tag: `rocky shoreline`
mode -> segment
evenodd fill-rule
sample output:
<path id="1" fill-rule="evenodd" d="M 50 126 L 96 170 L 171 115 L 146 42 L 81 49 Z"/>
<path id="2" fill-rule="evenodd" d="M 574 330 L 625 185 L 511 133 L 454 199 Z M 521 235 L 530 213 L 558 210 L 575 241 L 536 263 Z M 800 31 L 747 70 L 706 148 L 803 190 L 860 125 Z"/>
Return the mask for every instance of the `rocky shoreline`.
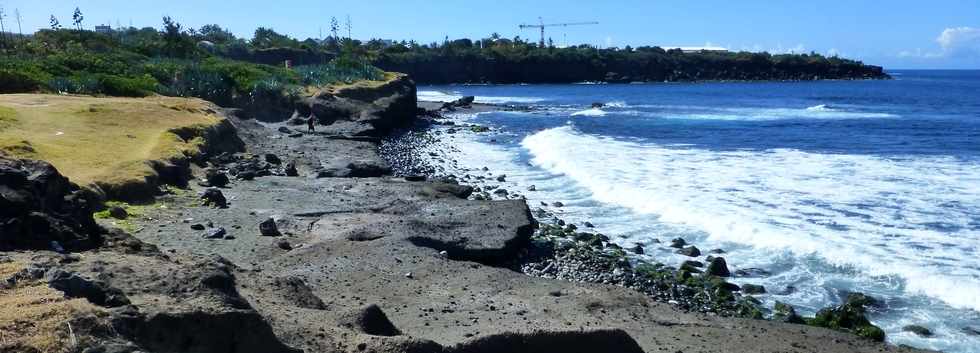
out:
<path id="1" fill-rule="evenodd" d="M 722 316 L 757 316 L 762 314 L 723 282 L 695 274 L 700 270 L 723 275 L 724 262 L 719 259 L 677 270 L 632 262 L 625 254 L 638 249 L 617 249 L 601 236 L 552 219 L 546 210 L 534 210 L 518 196 L 444 176 L 424 159 L 453 157 L 414 155 L 410 146 L 391 142 L 430 143 L 439 137 L 419 130 L 390 135 L 392 128 L 413 123 L 416 113 L 414 85 L 405 83 L 381 94 L 320 95 L 306 107 L 325 123 L 312 133 L 283 122 L 265 122 L 229 116 L 248 152 L 209 155 L 206 164 L 190 166 L 196 180 L 183 189 L 169 188 L 150 205 L 125 205 L 99 213 L 99 225 L 95 225 L 89 207 L 75 198 L 75 189 L 50 166 L 21 161 L 0 165 L 2 203 L 20 202 L 0 213 L 5 230 L 0 241 L 1 299 L 14 298 L 22 290 L 44 288 L 85 303 L 51 324 L 49 341 L 65 343 L 62 352 L 496 352 L 501 351 L 574 352 L 728 352 L 732 351 L 889 352 L 910 350 L 823 328 Z M 38 331 L 26 326 L 2 326 L 6 333 L 0 352 L 43 351 L 27 344 Z M 448 130 L 483 133 L 479 126 L 437 125 Z M 860 314 L 860 297 L 842 311 Z M 827 317 L 840 326 L 843 316 L 831 312 Z M 796 316 L 786 309 L 787 323 Z M 326 120 L 318 114 L 337 114 Z"/>
<path id="2" fill-rule="evenodd" d="M 645 293 L 655 300 L 673 305 L 680 310 L 723 316 L 766 320 L 831 328 L 882 342 L 885 336 L 883 330 L 869 322 L 865 314 L 876 307 L 875 300 L 860 293 L 850 293 L 840 305 L 825 308 L 811 318 L 801 317 L 791 305 L 777 301 L 773 309 L 766 308 L 754 295 L 767 293 L 763 286 L 748 284 L 741 286 L 727 282 L 726 278 L 766 275 L 765 269 L 744 269 L 729 271 L 723 249 L 702 250 L 680 238 L 674 238 L 667 246 L 690 259 L 675 267 L 656 262 L 651 263 L 633 256 L 644 254 L 644 247 L 640 243 L 627 250 L 610 241 L 608 236 L 592 231 L 593 225 L 588 221 L 581 226 L 568 222 L 547 209 L 561 209 L 561 200 L 549 205 L 543 202 L 532 213 L 540 225 L 526 254 L 510 263 L 513 268 L 529 275 L 578 282 L 616 285 Z M 466 133 L 480 134 L 489 132 L 490 128 L 473 124 L 459 124 L 449 117 L 455 113 L 471 114 L 522 109 L 527 107 L 474 103 L 472 97 L 464 97 L 456 101 L 446 103 L 420 102 L 429 120 L 388 140 L 382 146 L 397 175 L 423 175 L 438 180 L 451 180 L 475 188 L 474 199 L 494 200 L 527 199 L 521 192 L 510 192 L 497 185 L 506 179 L 488 168 L 473 170 L 459 167 L 451 148 L 435 149 L 440 152 L 422 152 L 422 148 L 439 139 L 439 135 Z M 533 184 L 526 191 L 535 192 Z"/>

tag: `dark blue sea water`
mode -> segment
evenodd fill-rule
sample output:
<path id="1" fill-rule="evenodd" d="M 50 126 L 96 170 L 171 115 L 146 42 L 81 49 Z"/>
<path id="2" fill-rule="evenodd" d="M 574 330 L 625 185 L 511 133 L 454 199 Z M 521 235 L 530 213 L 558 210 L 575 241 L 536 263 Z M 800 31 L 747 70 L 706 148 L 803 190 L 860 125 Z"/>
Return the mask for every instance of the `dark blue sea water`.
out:
<path id="1" fill-rule="evenodd" d="M 477 95 L 477 102 L 519 105 L 532 108 L 528 111 L 454 115 L 455 119 L 492 126 L 494 134 L 454 136 L 465 168 L 475 170 L 486 165 L 509 176 L 502 187 L 521 190 L 532 184 L 539 191 L 527 193 L 531 202 L 560 200 L 568 206 L 558 210 L 567 221 L 589 220 L 623 246 L 645 244 L 652 260 L 680 263 L 684 259 L 654 242 L 681 236 L 703 249 L 722 248 L 734 268 L 762 268 L 772 274 L 734 280 L 767 286 L 768 294 L 759 297 L 770 305 L 776 301 L 789 302 L 808 313 L 837 302 L 847 291 L 861 291 L 884 300 L 886 307 L 873 313 L 872 320 L 885 329 L 891 342 L 955 352 L 980 352 L 980 338 L 965 331 L 980 328 L 980 143 L 980 71 L 898 71 L 894 80 L 742 83 L 668 83 L 620 85 L 509 85 L 420 87 L 419 100 L 445 101 L 463 95 Z M 924 325 L 937 333 L 927 340 L 901 330 L 908 324 Z M 604 103 L 603 108 L 590 108 L 593 102 Z"/>

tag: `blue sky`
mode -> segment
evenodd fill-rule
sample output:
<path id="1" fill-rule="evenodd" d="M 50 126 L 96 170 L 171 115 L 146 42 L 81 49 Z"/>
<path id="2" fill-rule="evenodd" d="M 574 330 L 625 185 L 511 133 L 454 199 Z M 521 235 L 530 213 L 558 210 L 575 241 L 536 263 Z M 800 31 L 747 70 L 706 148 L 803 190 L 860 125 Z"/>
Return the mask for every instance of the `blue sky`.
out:
<path id="1" fill-rule="evenodd" d="M 186 26 L 196 28 L 209 23 L 216 23 L 248 38 L 257 26 L 267 26 L 299 38 L 318 37 L 321 26 L 326 34 L 331 15 L 342 21 L 350 15 L 354 38 L 414 39 L 426 43 L 446 38 L 483 37 L 495 32 L 508 37 L 538 38 L 537 32 L 518 29 L 519 24 L 536 22 L 539 15 L 547 22 L 599 21 L 599 25 L 557 29 L 547 33 L 557 43 L 587 43 L 600 46 L 651 45 L 698 46 L 708 44 L 727 47 L 734 50 L 835 53 L 892 69 L 913 68 L 943 68 L 980 69 L 980 0 L 884 1 L 856 0 L 791 1 L 725 0 L 673 1 L 486 1 L 482 2 L 390 0 L 378 1 L 287 1 L 252 0 L 230 1 L 180 0 L 0 0 L 0 5 L 6 10 L 5 27 L 15 29 L 14 10 L 20 10 L 24 32 L 47 27 L 49 15 L 54 14 L 64 24 L 70 23 L 72 10 L 78 5 L 82 10 L 87 28 L 102 23 L 160 27 L 161 15 L 170 15 Z"/>

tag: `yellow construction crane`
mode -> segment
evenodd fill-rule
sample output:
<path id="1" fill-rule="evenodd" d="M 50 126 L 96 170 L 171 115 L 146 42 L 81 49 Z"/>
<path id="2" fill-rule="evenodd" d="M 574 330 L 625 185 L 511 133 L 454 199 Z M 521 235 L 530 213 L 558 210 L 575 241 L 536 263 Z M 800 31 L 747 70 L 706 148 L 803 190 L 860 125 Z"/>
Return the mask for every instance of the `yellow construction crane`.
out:
<path id="1" fill-rule="evenodd" d="M 596 25 L 600 23 L 594 21 L 586 22 L 577 22 L 565 23 L 545 24 L 540 16 L 539 19 L 539 24 L 535 25 L 521 24 L 518 28 L 525 29 L 532 28 L 536 28 L 540 29 L 540 39 L 539 46 L 543 48 L 545 45 L 545 27 L 563 27 L 579 25 Z"/>

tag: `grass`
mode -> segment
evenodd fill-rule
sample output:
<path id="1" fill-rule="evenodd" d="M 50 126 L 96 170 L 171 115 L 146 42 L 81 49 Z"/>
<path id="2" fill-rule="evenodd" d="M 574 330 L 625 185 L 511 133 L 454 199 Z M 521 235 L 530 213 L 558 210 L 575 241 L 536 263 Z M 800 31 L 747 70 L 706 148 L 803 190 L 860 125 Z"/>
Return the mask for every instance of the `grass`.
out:
<path id="1" fill-rule="evenodd" d="M 143 98 L 101 98 L 78 96 L 16 94 L 0 96 L 0 152 L 16 157 L 46 160 L 74 182 L 83 186 L 97 186 L 103 190 L 135 183 L 145 183 L 157 174 L 146 162 L 151 161 L 170 161 L 195 156 L 204 142 L 201 136 L 205 128 L 221 122 L 221 118 L 215 113 L 211 104 L 201 100 L 158 96 Z"/>
<path id="2" fill-rule="evenodd" d="M 20 281 L 12 288 L 0 289 L 0 327 L 0 351 L 72 352 L 71 339 L 68 329 L 68 322 L 77 317 L 92 314 L 99 316 L 105 315 L 104 311 L 83 299 L 66 299 L 62 293 L 51 288 L 42 280 Z M 24 268 L 24 264 L 20 262 L 0 263 L 0 278 L 7 278 Z M 84 340 L 85 336 L 78 339 Z"/>
<path id="3" fill-rule="evenodd" d="M 147 215 L 147 207 L 153 207 L 153 204 L 144 205 L 136 204 L 131 204 L 119 201 L 109 201 L 105 203 L 105 209 L 93 213 L 93 217 L 100 220 L 104 220 L 112 225 L 132 234 L 139 228 L 135 221 Z M 126 210 L 128 216 L 124 219 L 117 219 L 110 216 L 110 211 L 109 210 L 114 207 L 120 207 Z"/>
<path id="4" fill-rule="evenodd" d="M 402 74 L 391 72 L 384 72 L 380 80 L 363 80 L 352 82 L 340 82 L 329 84 L 322 86 L 306 86 L 305 94 L 313 96 L 324 93 L 333 95 L 342 94 L 343 91 L 362 90 L 372 90 L 378 88 L 395 80 L 402 76 Z"/>

